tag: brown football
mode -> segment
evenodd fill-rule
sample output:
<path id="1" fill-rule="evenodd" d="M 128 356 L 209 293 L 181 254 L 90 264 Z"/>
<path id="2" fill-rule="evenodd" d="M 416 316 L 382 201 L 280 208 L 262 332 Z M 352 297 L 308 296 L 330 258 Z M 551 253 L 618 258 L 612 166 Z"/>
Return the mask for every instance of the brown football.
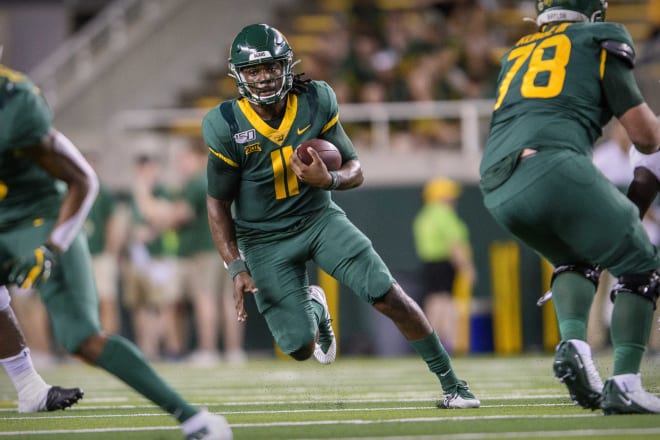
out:
<path id="1" fill-rule="evenodd" d="M 341 153 L 339 151 L 332 143 L 326 140 L 317 138 L 305 141 L 298 146 L 296 150 L 296 153 L 303 163 L 307 165 L 311 164 L 312 158 L 308 151 L 309 148 L 313 148 L 318 154 L 325 164 L 329 171 L 333 171 L 339 169 L 342 163 Z"/>

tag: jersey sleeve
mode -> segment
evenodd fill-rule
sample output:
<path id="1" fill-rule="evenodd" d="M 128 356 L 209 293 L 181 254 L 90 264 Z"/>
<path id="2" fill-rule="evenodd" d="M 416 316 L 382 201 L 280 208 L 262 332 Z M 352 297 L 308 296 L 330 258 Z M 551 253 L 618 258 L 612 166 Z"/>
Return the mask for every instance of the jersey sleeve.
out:
<path id="1" fill-rule="evenodd" d="M 619 23 L 607 22 L 603 22 L 601 23 L 592 23 L 594 39 L 600 43 L 610 40 L 615 41 L 629 45 L 631 48 L 634 46 L 632 38 L 630 34 L 625 27 L 625 26 Z"/>
<path id="2" fill-rule="evenodd" d="M 335 145 L 341 153 L 343 162 L 350 160 L 354 160 L 359 159 L 352 142 L 344 130 L 339 119 L 339 109 L 335 93 L 327 83 L 322 81 L 314 81 L 318 88 L 317 92 L 319 97 L 319 116 L 323 115 L 327 122 L 323 128 L 320 137 L 329 141 Z"/>
<path id="3" fill-rule="evenodd" d="M 228 125 L 222 116 L 217 106 L 205 116 L 202 125 L 202 132 L 204 140 L 209 149 L 207 168 L 207 194 L 219 200 L 233 200 L 237 195 L 240 183 L 241 173 L 241 160 L 234 148 L 233 138 Z"/>
<path id="4" fill-rule="evenodd" d="M 604 65 L 604 70 L 602 80 L 603 92 L 609 107 L 614 115 L 618 118 L 622 116 L 627 110 L 644 102 L 644 99 L 638 86 L 632 69 L 626 62 L 609 54 L 603 54 L 606 58 Z"/>
<path id="5" fill-rule="evenodd" d="M 24 148 L 33 146 L 41 141 L 47 134 L 52 124 L 52 114 L 45 100 L 39 91 L 33 86 L 31 89 L 27 88 L 21 90 L 17 93 L 16 100 L 16 104 L 19 109 L 17 118 L 13 121 L 14 133 L 11 143 L 13 148 Z"/>
<path id="6" fill-rule="evenodd" d="M 602 68 L 601 75 L 604 95 L 613 114 L 618 118 L 631 108 L 641 104 L 644 100 L 636 81 L 633 71 L 633 67 L 630 61 L 602 48 L 601 53 L 601 64 Z M 601 44 L 608 41 L 628 45 L 634 53 L 632 38 L 624 26 L 617 23 L 598 23 L 595 39 Z"/>

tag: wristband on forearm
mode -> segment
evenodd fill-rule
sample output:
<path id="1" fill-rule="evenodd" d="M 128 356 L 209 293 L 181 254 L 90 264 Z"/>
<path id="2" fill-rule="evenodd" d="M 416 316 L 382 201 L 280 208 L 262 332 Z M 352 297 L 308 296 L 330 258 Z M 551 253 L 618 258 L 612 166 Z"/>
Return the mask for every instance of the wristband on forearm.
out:
<path id="1" fill-rule="evenodd" d="M 245 261 L 244 260 L 239 258 L 234 260 L 227 265 L 227 268 L 230 275 L 233 278 L 240 273 L 245 272 L 249 272 Z"/>
<path id="2" fill-rule="evenodd" d="M 329 191 L 334 190 L 338 188 L 341 182 L 340 176 L 339 175 L 337 171 L 329 171 L 329 175 L 330 174 L 332 179 L 330 184 L 328 187 L 324 188 Z"/>

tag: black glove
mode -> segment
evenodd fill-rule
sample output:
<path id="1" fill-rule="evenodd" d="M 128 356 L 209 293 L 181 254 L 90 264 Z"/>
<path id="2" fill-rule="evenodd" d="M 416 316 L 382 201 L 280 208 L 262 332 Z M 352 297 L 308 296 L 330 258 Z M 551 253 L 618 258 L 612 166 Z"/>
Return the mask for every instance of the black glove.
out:
<path id="1" fill-rule="evenodd" d="M 6 264 L 9 268 L 9 274 L 8 279 L 9 283 L 14 283 L 22 289 L 36 288 L 46 281 L 50 275 L 58 254 L 46 245 L 42 245 L 36 249 L 29 255 L 12 259 Z"/>

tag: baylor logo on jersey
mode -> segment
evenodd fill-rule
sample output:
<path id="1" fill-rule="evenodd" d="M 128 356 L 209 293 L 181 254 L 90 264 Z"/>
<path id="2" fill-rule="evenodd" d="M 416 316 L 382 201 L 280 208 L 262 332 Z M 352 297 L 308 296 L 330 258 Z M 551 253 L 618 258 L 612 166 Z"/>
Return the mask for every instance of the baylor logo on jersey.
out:
<path id="1" fill-rule="evenodd" d="M 244 151 L 246 156 L 252 153 L 263 151 L 259 143 L 255 143 L 244 147 Z"/>
<path id="2" fill-rule="evenodd" d="M 235 134 L 234 137 L 235 142 L 239 144 L 242 144 L 256 140 L 256 133 L 255 129 L 252 129 L 245 131 Z"/>

